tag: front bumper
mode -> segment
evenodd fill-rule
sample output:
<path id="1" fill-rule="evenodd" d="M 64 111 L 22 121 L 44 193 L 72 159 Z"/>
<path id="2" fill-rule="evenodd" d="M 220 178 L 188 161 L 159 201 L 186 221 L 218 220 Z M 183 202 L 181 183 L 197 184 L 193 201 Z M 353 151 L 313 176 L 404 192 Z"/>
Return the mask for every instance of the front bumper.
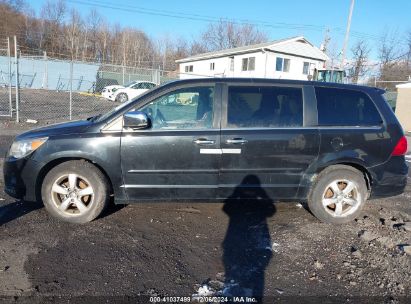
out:
<path id="1" fill-rule="evenodd" d="M 109 100 L 114 101 L 115 99 L 114 92 L 109 92 L 105 91 L 107 92 L 102 92 L 102 97 Z"/>
<path id="2" fill-rule="evenodd" d="M 36 185 L 38 174 L 40 170 L 40 164 L 32 159 L 31 160 L 29 155 L 27 158 L 18 159 L 10 158 L 11 157 L 5 158 L 4 163 L 3 170 L 5 186 L 5 192 L 12 197 L 19 199 L 23 199 L 27 201 L 37 201 L 36 190 Z"/>

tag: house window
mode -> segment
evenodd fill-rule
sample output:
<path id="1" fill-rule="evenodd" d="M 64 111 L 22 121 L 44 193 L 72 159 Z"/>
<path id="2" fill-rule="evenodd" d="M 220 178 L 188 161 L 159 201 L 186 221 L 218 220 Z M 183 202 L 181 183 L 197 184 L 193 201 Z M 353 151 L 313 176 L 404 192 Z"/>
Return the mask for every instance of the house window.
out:
<path id="1" fill-rule="evenodd" d="M 193 72 L 193 65 L 187 65 L 189 66 L 185 66 L 185 72 Z"/>
<path id="2" fill-rule="evenodd" d="M 308 75 L 309 73 L 309 69 L 310 63 L 308 62 L 304 62 L 303 65 L 303 73 L 304 75 Z"/>
<path id="3" fill-rule="evenodd" d="M 290 59 L 286 59 L 281 57 L 277 57 L 276 60 L 276 71 L 283 72 L 289 72 L 290 66 Z"/>
<path id="4" fill-rule="evenodd" d="M 212 62 L 210 64 L 210 69 L 212 72 L 215 68 L 215 64 L 216 63 Z"/>
<path id="5" fill-rule="evenodd" d="M 242 71 L 254 71 L 255 69 L 255 57 L 249 57 L 247 58 L 243 58 L 242 61 Z"/>
<path id="6" fill-rule="evenodd" d="M 230 57 L 230 71 L 234 71 L 234 57 Z"/>

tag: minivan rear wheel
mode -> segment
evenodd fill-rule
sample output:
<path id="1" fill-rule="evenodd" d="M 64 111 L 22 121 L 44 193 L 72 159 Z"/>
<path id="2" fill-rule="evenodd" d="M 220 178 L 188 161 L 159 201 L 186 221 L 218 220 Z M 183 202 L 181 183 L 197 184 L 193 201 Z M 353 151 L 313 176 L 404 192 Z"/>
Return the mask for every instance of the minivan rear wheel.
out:
<path id="1" fill-rule="evenodd" d="M 45 177 L 42 186 L 41 192 L 43 202 L 48 212 L 53 216 L 64 221 L 74 223 L 85 223 L 93 220 L 100 215 L 107 205 L 109 200 L 107 180 L 102 172 L 91 163 L 84 161 L 68 161 L 58 165 L 49 171 Z"/>
<path id="2" fill-rule="evenodd" d="M 352 167 L 343 165 L 335 165 L 327 168 L 320 173 L 308 197 L 308 205 L 312 213 L 321 221 L 334 224 L 341 224 L 349 222 L 353 220 L 360 215 L 364 204 L 367 198 L 367 188 L 363 173 Z"/>

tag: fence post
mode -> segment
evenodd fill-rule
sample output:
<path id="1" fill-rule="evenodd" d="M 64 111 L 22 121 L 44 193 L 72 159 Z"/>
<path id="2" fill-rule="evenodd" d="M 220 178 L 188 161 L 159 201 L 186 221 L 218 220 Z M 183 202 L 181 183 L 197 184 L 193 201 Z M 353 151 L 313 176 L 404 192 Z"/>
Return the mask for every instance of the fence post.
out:
<path id="1" fill-rule="evenodd" d="M 44 77 L 43 88 L 48 89 L 48 68 L 47 53 L 48 52 L 44 51 L 43 57 L 45 64 Z"/>
<path id="2" fill-rule="evenodd" d="M 15 60 L 16 81 L 16 122 L 19 122 L 19 78 L 18 61 L 17 44 L 17 40 L 16 36 L 14 36 Z"/>
<path id="3" fill-rule="evenodd" d="M 8 58 L 9 82 L 8 86 L 9 98 L 9 103 L 10 117 L 12 117 L 13 110 L 12 97 L 12 69 L 11 56 L 11 52 L 10 37 L 7 37 L 7 54 Z"/>
<path id="4" fill-rule="evenodd" d="M 156 69 L 155 71 L 154 69 L 154 77 L 153 82 L 154 82 L 158 85 L 160 84 L 161 80 L 161 73 L 160 69 Z"/>
<path id="5" fill-rule="evenodd" d="M 70 83 L 69 96 L 70 101 L 69 108 L 70 113 L 69 114 L 70 118 L 68 119 L 72 120 L 72 90 L 73 74 L 73 59 L 71 59 L 70 66 Z"/>

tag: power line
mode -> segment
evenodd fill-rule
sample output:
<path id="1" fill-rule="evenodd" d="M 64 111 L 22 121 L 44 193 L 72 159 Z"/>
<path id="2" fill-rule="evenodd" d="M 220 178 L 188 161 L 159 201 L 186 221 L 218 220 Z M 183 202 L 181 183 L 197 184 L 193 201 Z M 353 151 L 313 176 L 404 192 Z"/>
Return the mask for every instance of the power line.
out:
<path id="1" fill-rule="evenodd" d="M 258 20 L 238 19 L 231 19 L 224 17 L 223 18 L 219 17 L 203 15 L 169 11 L 164 10 L 150 9 L 138 6 L 134 6 L 123 4 L 121 6 L 111 3 L 113 2 L 90 0 L 67 0 L 68 2 L 95 7 L 105 8 L 122 11 L 149 15 L 166 17 L 187 20 L 207 22 L 214 22 L 223 21 L 238 24 L 260 26 L 272 28 L 281 28 L 298 30 L 323 31 L 327 29 L 327 27 L 322 25 L 304 24 L 295 24 L 278 22 L 276 23 Z M 351 35 L 358 38 L 366 38 L 375 40 L 380 38 L 375 35 L 363 33 L 354 30 Z M 332 27 L 333 30 L 341 34 L 345 32 L 344 28 L 336 27 Z"/>

